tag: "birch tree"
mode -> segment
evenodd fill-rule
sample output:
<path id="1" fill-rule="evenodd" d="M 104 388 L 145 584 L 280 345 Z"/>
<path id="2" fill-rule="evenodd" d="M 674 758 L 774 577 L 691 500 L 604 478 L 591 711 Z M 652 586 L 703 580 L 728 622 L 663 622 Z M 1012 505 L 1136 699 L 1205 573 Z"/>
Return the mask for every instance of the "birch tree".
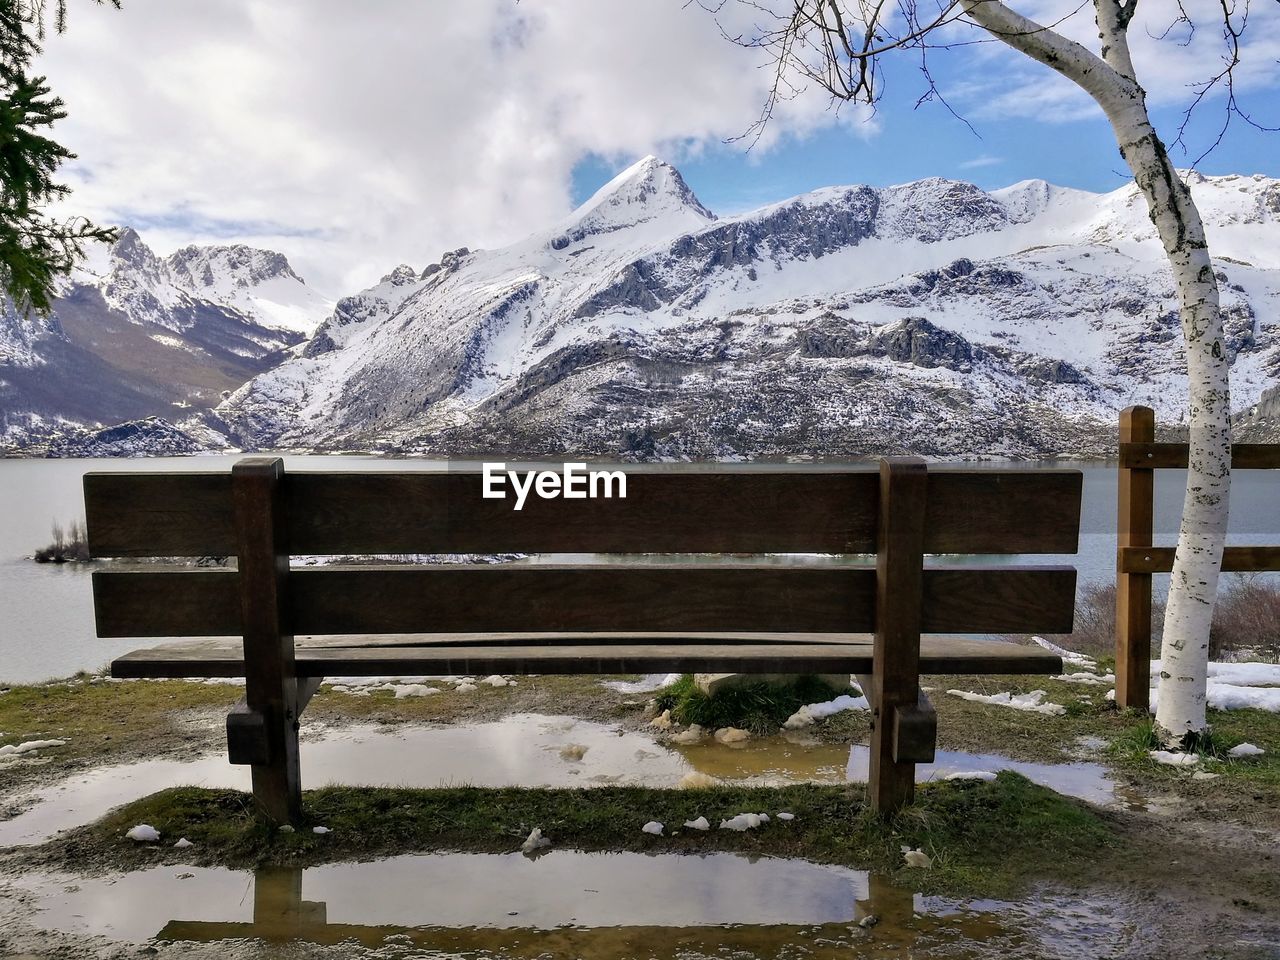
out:
<path id="1" fill-rule="evenodd" d="M 1097 51 L 1067 36 L 1057 24 L 1039 23 L 1000 0 L 937 0 L 927 9 L 917 0 L 793 0 L 776 9 L 762 0 L 741 0 L 763 24 L 751 33 L 725 36 L 735 42 L 769 51 L 776 67 L 773 87 L 758 125 L 767 123 L 778 103 L 815 84 L 837 100 L 875 105 L 881 94 L 881 69 L 889 56 L 914 50 L 928 87 L 922 99 L 944 100 L 929 71 L 926 51 L 972 41 L 960 32 L 966 24 L 1065 77 L 1090 96 L 1110 123 L 1118 148 L 1142 194 L 1171 269 L 1179 302 L 1189 384 L 1189 471 L 1164 626 L 1156 727 L 1164 740 L 1190 748 L 1207 732 L 1206 707 L 1208 644 L 1228 520 L 1231 433 L 1228 360 L 1224 347 L 1219 292 L 1200 213 L 1153 123 L 1131 53 L 1129 32 L 1139 0 L 1083 0 L 1095 12 Z M 1220 68 L 1195 89 L 1192 110 L 1217 90 L 1223 91 L 1228 124 L 1236 116 L 1253 122 L 1238 109 L 1233 82 L 1248 14 L 1248 0 L 1218 0 L 1213 14 L 1223 31 L 1225 55 Z M 1195 28 L 1182 2 L 1167 5 L 1175 24 Z M 724 3 L 707 8 L 718 14 Z"/>

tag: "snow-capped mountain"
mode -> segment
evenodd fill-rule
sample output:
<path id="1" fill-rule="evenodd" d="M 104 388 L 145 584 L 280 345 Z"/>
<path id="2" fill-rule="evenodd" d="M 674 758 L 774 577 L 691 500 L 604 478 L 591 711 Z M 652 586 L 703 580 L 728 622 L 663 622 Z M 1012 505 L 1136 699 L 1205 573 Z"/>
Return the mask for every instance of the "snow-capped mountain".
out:
<path id="1" fill-rule="evenodd" d="M 452 252 L 421 272 L 402 265 L 367 290 L 341 301 L 302 351 L 244 385 L 218 407 L 208 423 L 244 447 L 369 447 L 437 453 L 581 454 L 624 457 L 851 456 L 907 451 L 949 456 L 1099 453 L 1113 446 L 1116 410 L 1138 401 L 1157 407 L 1161 423 L 1175 425 L 1184 417 L 1186 392 L 1173 286 L 1142 199 L 1133 186 L 1099 195 L 1031 181 L 988 193 L 969 183 L 930 179 L 895 187 L 830 187 L 742 215 L 718 219 L 698 201 L 674 167 L 649 156 L 618 176 L 564 221 L 505 249 Z M 1264 177 L 1189 177 L 1207 224 L 1223 293 L 1235 401 L 1247 430 L 1272 401 L 1280 373 L 1276 318 L 1280 297 L 1280 183 Z"/>
<path id="2" fill-rule="evenodd" d="M 158 257 L 132 228 L 123 228 L 115 245 L 96 245 L 70 278 L 69 287 L 96 287 L 109 307 L 128 315 L 133 322 L 147 322 L 181 331 L 191 325 L 193 303 L 213 304 L 239 314 L 262 327 L 310 335 L 332 309 L 333 302 L 305 285 L 282 254 L 241 245 L 187 246 L 164 258 Z"/>
<path id="3" fill-rule="evenodd" d="M 333 304 L 305 286 L 281 254 L 239 246 L 187 247 L 166 258 L 158 257 L 133 229 L 123 229 L 117 243 L 95 245 L 82 264 L 63 283 L 49 317 L 19 316 L 8 302 L 0 303 L 0 446 L 18 446 L 58 429 L 108 424 L 154 416 L 178 417 L 207 409 L 251 377 L 273 367 L 329 313 Z"/>

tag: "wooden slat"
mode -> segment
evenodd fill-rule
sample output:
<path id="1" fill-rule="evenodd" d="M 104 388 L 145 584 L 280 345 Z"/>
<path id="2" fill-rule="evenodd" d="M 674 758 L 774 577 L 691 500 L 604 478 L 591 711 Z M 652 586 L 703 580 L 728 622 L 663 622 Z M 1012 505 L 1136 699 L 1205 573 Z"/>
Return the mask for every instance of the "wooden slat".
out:
<path id="1" fill-rule="evenodd" d="M 1188 445 L 1183 443 L 1123 442 L 1119 446 L 1120 467 L 1159 469 L 1169 468 L 1184 469 L 1188 466 Z M 1261 444 L 1240 443 L 1232 445 L 1232 469 L 1280 469 L 1280 444 Z"/>
<path id="2" fill-rule="evenodd" d="M 865 567 L 770 566 L 746 564 L 339 566 L 294 569 L 289 576 L 289 624 L 294 634 L 342 634 L 446 632 L 595 631 L 868 632 L 874 628 L 875 571 Z M 924 574 L 923 630 L 933 633 L 1070 633 L 1074 599 L 1075 569 L 1068 567 L 956 567 L 929 569 Z M 232 636 L 242 632 L 235 570 L 144 567 L 94 571 L 93 582 L 98 631 L 100 637 Z"/>
<path id="3" fill-rule="evenodd" d="M 296 663 L 299 676 L 474 675 L 495 673 L 578 674 L 616 674 L 662 672 L 870 672 L 873 646 L 866 642 L 829 643 L 750 643 L 763 635 L 743 634 L 730 643 L 724 635 L 617 636 L 603 644 L 597 635 L 560 639 L 556 644 L 460 646 L 445 634 L 416 637 L 417 643 L 345 646 L 335 638 L 297 638 Z M 920 660 L 921 672 L 933 674 L 1061 674 L 1062 660 L 1039 647 L 961 637 L 923 637 Z M 123 678 L 243 677 L 243 656 L 235 640 L 203 640 L 170 644 L 134 651 L 112 662 L 112 676 Z"/>
<path id="4" fill-rule="evenodd" d="M 750 471 L 726 467 L 715 471 L 627 472 L 627 499 L 542 500 L 532 496 L 519 513 L 509 500 L 483 499 L 479 473 L 289 473 L 282 482 L 290 546 L 295 555 L 329 555 L 528 552 L 533 553 L 874 553 L 878 490 L 875 471 Z M 1070 553 L 1076 550 L 1081 482 L 1079 471 L 942 470 L 930 475 L 925 551 L 935 553 Z M 235 554 L 229 478 L 226 474 L 90 474 L 84 480 L 91 555 L 96 557 L 219 556 Z"/>
<path id="5" fill-rule="evenodd" d="M 924 551 L 933 554 L 1072 554 L 1077 553 L 1083 476 L 1079 470 L 947 470 L 929 469 L 925 508 Z"/>
<path id="6" fill-rule="evenodd" d="M 721 472 L 651 473 L 627 471 L 627 499 L 543 500 L 532 495 L 519 513 L 511 500 L 483 499 L 481 474 L 470 472 L 289 473 L 286 486 L 290 541 L 295 554 L 327 555 L 532 552 L 543 553 L 665 553 L 871 552 L 874 548 L 875 477 L 873 472 L 753 472 L 726 470 Z M 229 513 L 206 510 L 214 480 L 178 474 L 148 476 L 144 493 L 131 492 L 139 474 L 89 474 L 85 477 L 87 524 L 96 530 L 90 545 L 95 556 L 204 556 L 233 552 Z M 188 486 L 194 491 L 190 511 L 181 507 Z"/>
<path id="7" fill-rule="evenodd" d="M 89 551 L 92 557 L 147 557 L 234 556 L 237 548 L 232 502 L 230 473 L 86 473 L 83 482 Z"/>
<path id="8" fill-rule="evenodd" d="M 97 637 L 103 638 L 124 637 L 241 636 L 241 625 L 237 573 L 233 570 L 183 569 L 157 566 L 137 569 L 96 570 L 91 574 Z"/>
<path id="9" fill-rule="evenodd" d="M 1225 572 L 1249 572 L 1280 571 L 1280 547 L 1270 546 L 1227 546 L 1224 551 L 1221 570 Z M 1173 566 L 1175 547 L 1120 547 L 1118 551 L 1118 570 L 1122 573 L 1146 574 L 1171 572 Z"/>
<path id="10" fill-rule="evenodd" d="M 926 633 L 1014 634 L 1019 633 L 1070 633 L 1073 629 L 1076 571 L 1072 566 L 1012 566 L 982 567 L 940 567 L 924 570 L 922 631 Z"/>

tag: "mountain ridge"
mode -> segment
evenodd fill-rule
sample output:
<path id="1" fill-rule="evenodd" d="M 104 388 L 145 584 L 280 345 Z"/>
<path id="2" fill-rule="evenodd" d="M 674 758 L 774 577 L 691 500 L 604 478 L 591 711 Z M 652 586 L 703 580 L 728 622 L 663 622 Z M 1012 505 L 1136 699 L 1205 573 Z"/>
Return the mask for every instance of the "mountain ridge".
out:
<path id="1" fill-rule="evenodd" d="M 654 216 L 628 216 L 631 228 L 589 233 L 562 244 L 560 227 L 494 251 L 465 251 L 362 317 L 360 330 L 338 351 L 308 354 L 246 384 L 216 411 L 235 444 L 257 447 L 311 443 L 444 453 L 455 449 L 640 456 L 866 455 L 912 449 L 950 455 L 1032 456 L 1074 449 L 1102 453 L 1113 443 L 1114 412 L 1128 402 L 1151 402 L 1171 424 L 1181 413 L 1180 349 L 1171 281 L 1139 195 L 1132 186 L 1097 195 L 1030 180 L 990 193 L 966 182 L 931 178 L 893 187 L 828 187 L 730 218 L 696 214 L 662 194 Z M 1279 184 L 1264 177 L 1193 178 L 1216 247 L 1263 259 L 1220 263 L 1231 353 L 1237 360 L 1239 407 L 1253 404 L 1274 381 L 1280 361 L 1268 313 L 1260 320 L 1253 301 L 1274 305 L 1280 284 Z M 938 336 L 958 337 L 968 367 L 933 362 Z M 635 205 L 630 185 L 655 164 L 649 157 L 611 182 L 629 193 L 620 210 Z M 934 428 L 901 411 L 920 407 L 928 397 L 943 415 Z M 853 386 L 880 395 L 858 408 L 833 401 Z M 926 344 L 924 352 L 884 347 L 896 337 Z M 598 210 L 609 185 L 583 207 Z"/>
<path id="2" fill-rule="evenodd" d="M 185 421 L 193 433 L 246 449 L 371 449 L 439 456 L 482 452 L 629 458 L 856 457 L 908 451 L 942 457 L 1104 455 L 1114 448 L 1115 412 L 1131 403 L 1149 403 L 1174 430 L 1185 415 L 1185 381 L 1173 286 L 1141 197 L 1132 185 L 1098 195 L 1033 179 L 988 192 L 966 182 L 934 178 L 881 188 L 860 185 L 827 187 L 738 215 L 718 217 L 703 205 L 672 165 L 648 156 L 620 173 L 568 216 L 516 243 L 493 250 L 453 250 L 422 270 L 401 264 L 369 288 L 340 299 L 306 343 L 289 349 L 208 412 Z M 1260 417 L 1280 380 L 1280 347 L 1273 320 L 1280 301 L 1280 182 L 1259 175 L 1188 176 L 1205 218 L 1221 286 L 1234 398 L 1243 430 L 1270 439 L 1274 417 Z"/>

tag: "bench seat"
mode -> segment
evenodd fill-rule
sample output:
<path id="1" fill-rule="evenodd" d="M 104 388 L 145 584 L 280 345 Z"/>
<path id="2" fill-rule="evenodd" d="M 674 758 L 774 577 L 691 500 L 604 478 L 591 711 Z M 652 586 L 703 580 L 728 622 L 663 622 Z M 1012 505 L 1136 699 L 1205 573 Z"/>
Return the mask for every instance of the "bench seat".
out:
<path id="1" fill-rule="evenodd" d="M 873 639 L 864 634 L 592 633 L 488 633 L 301 637 L 295 639 L 296 672 L 299 677 L 417 675 L 694 673 L 872 673 Z M 924 636 L 920 644 L 920 673 L 934 674 L 1061 674 L 1062 659 L 1038 646 L 951 636 Z M 112 662 L 113 678 L 222 678 L 246 676 L 242 640 L 236 638 L 174 642 L 131 652 Z"/>

